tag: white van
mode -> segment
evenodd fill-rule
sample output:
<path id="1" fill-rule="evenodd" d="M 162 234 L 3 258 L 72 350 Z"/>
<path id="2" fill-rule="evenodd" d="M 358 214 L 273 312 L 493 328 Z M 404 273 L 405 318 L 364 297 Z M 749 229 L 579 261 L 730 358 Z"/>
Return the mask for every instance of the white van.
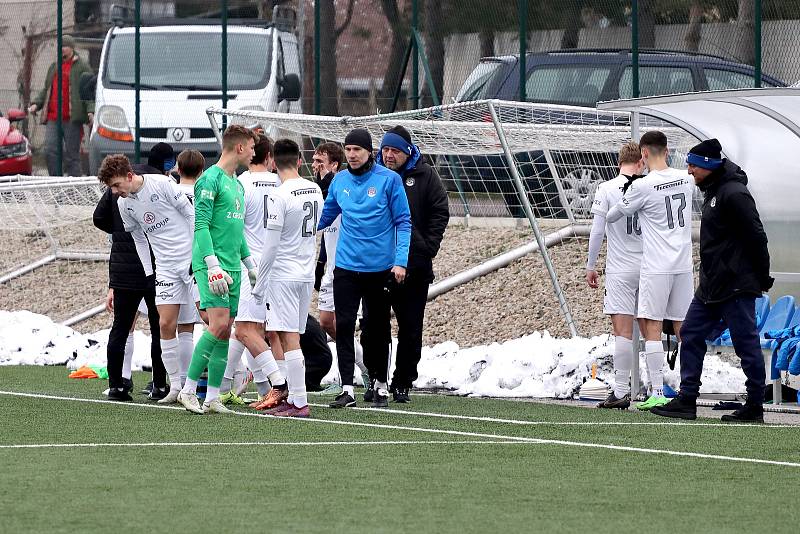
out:
<path id="1" fill-rule="evenodd" d="M 142 26 L 140 30 L 140 160 L 145 161 L 153 145 L 163 141 L 172 145 L 176 154 L 185 149 L 199 149 L 210 165 L 219 156 L 219 147 L 205 112 L 208 106 L 222 106 L 221 77 L 221 27 L 218 21 L 209 20 L 209 24 Z M 238 22 L 228 26 L 228 108 L 258 111 L 300 112 L 300 59 L 297 38 L 294 33 L 272 26 L 251 26 Z M 105 155 L 121 153 L 133 158 L 135 113 L 134 27 L 113 27 L 107 34 L 102 52 L 95 94 L 95 118 L 89 143 L 91 172 L 96 173 Z"/>

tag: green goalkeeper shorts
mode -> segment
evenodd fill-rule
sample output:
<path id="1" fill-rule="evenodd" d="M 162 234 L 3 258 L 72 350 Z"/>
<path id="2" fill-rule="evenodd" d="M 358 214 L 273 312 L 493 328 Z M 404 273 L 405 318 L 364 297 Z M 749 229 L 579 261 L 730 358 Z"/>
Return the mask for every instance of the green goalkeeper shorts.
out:
<path id="1" fill-rule="evenodd" d="M 204 269 L 195 272 L 194 275 L 197 283 L 200 299 L 200 309 L 204 310 L 217 307 L 230 309 L 230 317 L 235 317 L 238 311 L 239 298 L 240 294 L 241 273 L 237 271 L 230 272 L 224 271 L 233 279 L 233 283 L 229 285 L 229 291 L 227 295 L 223 296 L 218 296 L 211 292 L 208 281 L 208 271 Z"/>

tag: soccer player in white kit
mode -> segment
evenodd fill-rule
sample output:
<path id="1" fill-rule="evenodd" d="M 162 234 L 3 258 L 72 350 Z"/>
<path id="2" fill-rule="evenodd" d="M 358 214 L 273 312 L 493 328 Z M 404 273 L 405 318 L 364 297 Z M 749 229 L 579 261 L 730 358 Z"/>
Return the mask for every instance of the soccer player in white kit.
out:
<path id="1" fill-rule="evenodd" d="M 639 143 L 644 161 L 649 169 L 649 174 L 631 184 L 620 202 L 608 212 L 607 222 L 612 223 L 624 216 L 631 217 L 637 214 L 642 231 L 643 249 L 637 315 L 644 338 L 647 367 L 651 382 L 651 396 L 644 402 L 636 406 L 643 411 L 668 403 L 663 394 L 663 370 L 665 355 L 661 339 L 664 319 L 673 320 L 675 333 L 679 331 L 693 296 L 692 253 L 692 200 L 695 187 L 693 180 L 685 170 L 671 169 L 667 163 L 667 137 L 660 131 L 649 131 L 642 136 Z"/>
<path id="2" fill-rule="evenodd" d="M 127 182 L 130 186 L 128 191 L 120 191 L 118 206 L 125 230 L 131 233 L 146 275 L 152 274 L 150 248 L 155 259 L 156 287 L 156 304 L 159 312 L 162 359 L 170 381 L 170 393 L 157 402 L 164 404 L 174 403 L 181 388 L 181 375 L 186 373 L 178 354 L 178 341 L 176 333 L 178 325 L 194 325 L 196 318 L 196 310 L 192 296 L 192 277 L 189 270 L 194 222 L 194 211 L 191 203 L 184 193 L 170 177 L 152 174 L 138 175 L 129 170 L 126 174 L 118 170 L 107 183 L 113 188 L 117 182 Z M 107 158 L 116 158 L 123 164 L 128 161 L 125 156 L 115 155 Z M 106 169 L 124 168 L 124 165 L 115 166 L 108 164 Z"/>
<path id="3" fill-rule="evenodd" d="M 633 366 L 634 350 L 632 336 L 641 264 L 642 248 L 641 228 L 636 214 L 606 225 L 607 212 L 620 201 L 624 192 L 634 180 L 639 179 L 644 167 L 639 145 L 633 141 L 622 147 L 618 157 L 620 172 L 618 176 L 599 185 L 591 210 L 594 215 L 590 237 L 586 276 L 588 285 L 592 288 L 598 288 L 598 276 L 596 265 L 604 235 L 607 234 L 607 250 L 605 272 L 604 314 L 610 315 L 615 340 L 613 362 L 615 374 L 615 383 L 612 393 L 597 407 L 627 409 L 630 405 L 630 377 Z"/>
<path id="4" fill-rule="evenodd" d="M 264 215 L 267 222 L 267 230 L 256 285 L 252 292 L 257 303 L 266 302 L 267 328 L 278 332 L 285 356 L 289 394 L 288 399 L 265 413 L 285 417 L 309 417 L 309 411 L 305 382 L 305 365 L 299 337 L 305 330 L 313 288 L 316 259 L 316 230 L 323 202 L 322 194 L 318 185 L 301 177 L 297 171 L 301 163 L 299 145 L 288 139 L 280 139 L 274 145 L 274 160 L 282 184 L 269 196 Z"/>

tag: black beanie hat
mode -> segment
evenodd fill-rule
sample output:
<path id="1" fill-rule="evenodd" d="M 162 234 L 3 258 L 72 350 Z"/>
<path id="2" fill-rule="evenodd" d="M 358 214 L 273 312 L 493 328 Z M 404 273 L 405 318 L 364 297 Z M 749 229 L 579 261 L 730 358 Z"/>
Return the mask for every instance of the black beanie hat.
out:
<path id="1" fill-rule="evenodd" d="M 372 140 L 371 136 L 367 130 L 358 128 L 360 129 L 355 129 L 348 133 L 345 139 L 344 145 L 355 145 L 363 148 L 372 153 Z"/>
<path id="2" fill-rule="evenodd" d="M 411 134 L 402 126 L 398 125 L 389 130 L 387 133 L 393 133 L 398 135 L 410 144 L 412 144 Z"/>
<path id="3" fill-rule="evenodd" d="M 709 170 L 713 170 L 722 166 L 722 155 L 721 157 L 722 148 L 720 142 L 715 138 L 703 141 L 692 148 L 687 156 L 687 163 Z"/>
<path id="4" fill-rule="evenodd" d="M 161 142 L 153 146 L 150 151 L 147 164 L 163 173 L 173 169 L 176 163 L 176 159 L 174 151 L 171 145 Z"/>

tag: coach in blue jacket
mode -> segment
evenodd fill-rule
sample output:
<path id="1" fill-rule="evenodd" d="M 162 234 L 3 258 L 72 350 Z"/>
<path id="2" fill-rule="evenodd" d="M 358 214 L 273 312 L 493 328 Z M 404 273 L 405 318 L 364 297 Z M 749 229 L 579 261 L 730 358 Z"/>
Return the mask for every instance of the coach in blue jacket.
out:
<path id="1" fill-rule="evenodd" d="M 388 407 L 388 381 L 389 355 L 386 348 L 391 342 L 389 288 L 393 282 L 402 283 L 405 278 L 411 235 L 411 217 L 407 198 L 399 174 L 375 163 L 372 152 L 372 138 L 365 129 L 355 129 L 346 136 L 344 145 L 348 168 L 336 174 L 325 202 L 318 228 L 322 230 L 328 226 L 341 214 L 341 226 L 336 253 L 333 285 L 337 335 L 337 356 L 343 391 L 330 405 L 333 409 L 355 406 L 353 383 L 355 357 L 354 346 L 355 323 L 360 301 L 369 309 L 369 319 L 365 325 L 364 361 L 375 384 L 374 405 L 378 407 Z"/>

